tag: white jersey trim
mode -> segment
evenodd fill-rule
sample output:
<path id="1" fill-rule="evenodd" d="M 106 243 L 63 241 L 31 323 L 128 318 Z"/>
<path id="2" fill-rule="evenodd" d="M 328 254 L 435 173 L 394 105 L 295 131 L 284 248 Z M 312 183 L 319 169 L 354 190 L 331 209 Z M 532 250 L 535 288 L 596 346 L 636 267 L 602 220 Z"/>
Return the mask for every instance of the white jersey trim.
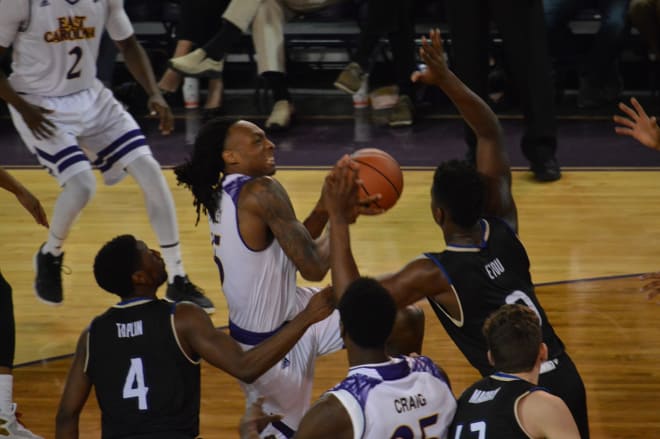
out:
<path id="1" fill-rule="evenodd" d="M 359 439 L 363 437 L 365 426 L 365 419 L 363 410 L 359 403 L 351 393 L 343 389 L 337 389 L 339 390 L 329 391 L 328 394 L 334 396 L 344 407 L 349 417 L 350 417 L 353 428 L 353 439 Z"/>
<path id="2" fill-rule="evenodd" d="M 84 363 L 84 368 L 83 370 L 86 375 L 88 367 L 90 352 L 90 333 L 88 328 L 86 336 L 86 351 Z"/>
<path id="3" fill-rule="evenodd" d="M 514 415 L 517 423 L 519 427 L 530 439 L 534 439 L 532 435 L 531 435 L 526 431 L 521 422 L 519 416 L 518 410 L 519 402 L 524 398 L 530 395 L 532 391 L 526 391 L 526 392 L 522 394 L 515 400 L 513 410 L 514 408 Z"/>
<path id="4" fill-rule="evenodd" d="M 437 302 L 433 296 L 431 297 L 436 306 L 440 309 L 455 326 L 459 327 L 463 327 L 464 323 L 464 314 L 461 301 L 459 296 L 453 284 L 450 284 L 451 290 L 455 297 L 459 307 L 460 317 L 458 320 L 454 318 L 446 311 L 442 305 Z"/>

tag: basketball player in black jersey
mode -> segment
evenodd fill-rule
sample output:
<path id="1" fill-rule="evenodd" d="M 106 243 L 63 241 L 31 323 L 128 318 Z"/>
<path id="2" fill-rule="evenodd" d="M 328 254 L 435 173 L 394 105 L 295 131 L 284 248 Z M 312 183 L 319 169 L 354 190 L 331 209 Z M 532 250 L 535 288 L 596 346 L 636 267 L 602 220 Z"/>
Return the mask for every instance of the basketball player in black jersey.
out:
<path id="1" fill-rule="evenodd" d="M 333 309 L 330 290 L 314 295 L 306 308 L 276 334 L 245 353 L 236 342 L 222 331 L 216 329 L 203 309 L 190 302 L 170 303 L 156 298 L 156 290 L 168 279 L 160 252 L 151 249 L 131 235 L 122 235 L 107 243 L 97 254 L 94 264 L 94 275 L 100 287 L 121 297 L 121 302 L 93 320 L 89 327 L 81 335 L 60 403 L 56 423 L 56 439 L 78 438 L 78 418 L 93 385 L 102 415 L 102 438 L 189 439 L 197 437 L 199 428 L 200 388 L 200 359 L 204 360 L 243 381 L 250 383 L 284 357 L 310 325 L 327 317 Z"/>
<path id="2" fill-rule="evenodd" d="M 431 208 L 434 219 L 441 229 L 448 248 L 443 253 L 429 253 L 412 261 L 397 273 L 378 278 L 391 293 L 400 308 L 427 297 L 448 334 L 472 365 L 484 376 L 495 372 L 487 358 L 487 347 L 481 329 L 486 318 L 505 303 L 522 303 L 531 308 L 542 323 L 543 342 L 548 346 L 549 358 L 541 367 L 539 383 L 564 400 L 575 418 L 583 438 L 589 438 L 585 390 L 581 377 L 553 329 L 536 297 L 529 270 L 528 256 L 517 236 L 517 212 L 511 190 L 511 174 L 500 125 L 495 115 L 486 103 L 465 86 L 447 67 L 438 30 L 430 33 L 431 42 L 424 38 L 420 54 L 427 67 L 427 71 L 413 73 L 414 80 L 439 87 L 451 100 L 474 131 L 478 140 L 476 169 L 468 162 L 452 161 L 441 164 L 435 171 L 431 194 Z M 348 167 L 329 174 L 326 184 L 325 201 L 330 216 L 331 250 L 333 273 L 334 292 L 340 296 L 348 284 L 360 275 L 350 249 L 350 238 L 344 212 L 350 211 L 346 203 L 355 203 L 356 193 L 353 171 Z"/>
<path id="3" fill-rule="evenodd" d="M 563 401 L 537 385 L 541 366 L 547 359 L 547 346 L 543 343 L 538 317 L 530 308 L 516 304 L 503 306 L 486 320 L 483 329 L 488 348 L 488 359 L 497 371 L 474 384 L 464 391 L 458 402 L 458 407 L 448 437 L 455 439 L 470 439 L 478 436 L 492 439 L 518 439 L 537 438 L 560 439 L 579 439 L 579 433 L 573 417 Z"/>

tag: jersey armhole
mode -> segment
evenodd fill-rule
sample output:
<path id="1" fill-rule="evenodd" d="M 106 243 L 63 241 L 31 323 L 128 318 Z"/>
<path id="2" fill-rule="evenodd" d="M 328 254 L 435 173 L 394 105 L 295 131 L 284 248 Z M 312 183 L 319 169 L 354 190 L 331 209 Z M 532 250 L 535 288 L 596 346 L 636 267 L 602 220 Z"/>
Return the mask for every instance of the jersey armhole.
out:
<path id="1" fill-rule="evenodd" d="M 88 371 L 89 360 L 90 356 L 90 330 L 88 330 L 86 336 L 85 345 L 86 343 L 85 361 L 84 359 L 83 372 L 87 375 L 88 375 L 87 371 Z"/>
<path id="2" fill-rule="evenodd" d="M 176 343 L 182 355 L 192 364 L 197 365 L 201 363 L 201 359 L 195 360 L 188 356 L 188 355 L 184 350 L 180 342 L 176 329 L 174 317 L 175 315 L 174 311 L 175 311 L 176 304 L 173 304 L 173 308 L 170 314 L 170 324 L 172 333 Z"/>
<path id="3" fill-rule="evenodd" d="M 336 398 L 342 404 L 350 418 L 353 428 L 353 438 L 358 439 L 362 438 L 365 430 L 365 422 L 363 409 L 359 403 L 351 393 L 343 389 L 336 390 L 330 391 L 328 393 Z"/>
<path id="4" fill-rule="evenodd" d="M 442 305 L 438 304 L 432 296 L 427 299 L 432 302 L 432 305 L 441 311 L 453 324 L 459 328 L 463 326 L 465 321 L 463 309 L 461 301 L 459 296 L 448 273 L 443 265 L 435 255 L 431 253 L 423 253 L 428 258 L 442 271 L 450 286 L 451 290 L 455 297 L 458 304 L 460 314 L 460 318 L 458 320 L 454 318 L 446 311 Z"/>

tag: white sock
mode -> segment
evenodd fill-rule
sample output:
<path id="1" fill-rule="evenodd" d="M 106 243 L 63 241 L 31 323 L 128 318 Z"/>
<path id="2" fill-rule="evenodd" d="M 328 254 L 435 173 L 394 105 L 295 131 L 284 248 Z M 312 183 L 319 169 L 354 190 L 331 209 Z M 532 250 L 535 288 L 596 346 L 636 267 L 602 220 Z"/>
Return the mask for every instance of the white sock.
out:
<path id="1" fill-rule="evenodd" d="M 58 256 L 62 253 L 62 248 L 64 241 L 68 235 L 73 224 L 83 209 L 95 193 L 96 187 L 96 181 L 94 175 L 91 170 L 87 170 L 74 175 L 66 181 L 58 198 L 51 218 L 48 239 L 41 251 L 44 253 L 49 253 Z"/>
<path id="2" fill-rule="evenodd" d="M 172 282 L 175 275 L 185 276 L 185 271 L 181 256 L 178 227 L 173 198 L 158 163 L 152 155 L 138 157 L 127 167 L 127 171 L 136 181 L 142 189 L 149 218 L 152 226 L 158 238 L 168 274 L 168 281 Z"/>
<path id="3" fill-rule="evenodd" d="M 8 414 L 11 410 L 11 406 L 13 402 L 13 376 L 9 374 L 0 374 L 0 413 L 6 413 Z"/>

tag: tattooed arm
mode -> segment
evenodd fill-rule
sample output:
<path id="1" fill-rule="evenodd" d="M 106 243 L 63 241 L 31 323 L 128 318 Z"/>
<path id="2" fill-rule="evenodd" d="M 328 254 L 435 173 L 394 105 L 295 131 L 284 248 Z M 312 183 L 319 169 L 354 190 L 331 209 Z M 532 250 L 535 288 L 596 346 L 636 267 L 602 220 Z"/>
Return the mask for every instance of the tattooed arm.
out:
<path id="1" fill-rule="evenodd" d="M 272 238 L 276 239 L 285 253 L 291 260 L 305 279 L 311 281 L 321 281 L 329 269 L 329 241 L 323 236 L 316 240 L 314 240 L 308 229 L 296 218 L 294 210 L 288 195 L 283 186 L 274 179 L 268 177 L 253 179 L 244 189 L 240 201 L 241 209 L 249 210 L 255 219 L 263 224 L 262 230 L 272 234 Z M 245 223 L 241 217 L 241 232 Z"/>

